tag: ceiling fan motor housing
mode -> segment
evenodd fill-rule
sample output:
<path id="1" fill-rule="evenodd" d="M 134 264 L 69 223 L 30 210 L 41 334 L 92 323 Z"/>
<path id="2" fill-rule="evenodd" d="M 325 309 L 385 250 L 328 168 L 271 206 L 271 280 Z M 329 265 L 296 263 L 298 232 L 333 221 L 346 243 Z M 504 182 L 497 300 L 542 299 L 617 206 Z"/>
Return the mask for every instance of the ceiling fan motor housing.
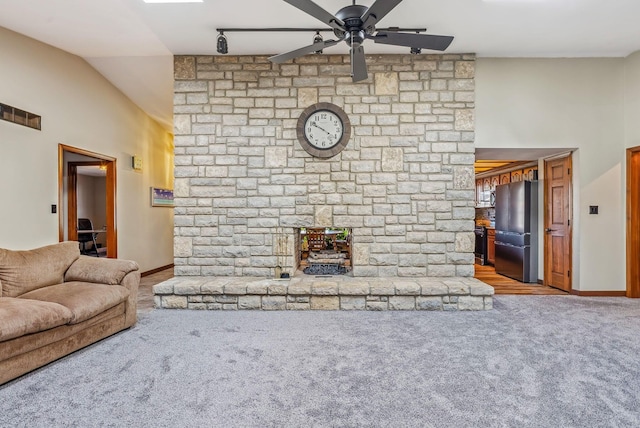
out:
<path id="1" fill-rule="evenodd" d="M 376 29 L 372 26 L 367 29 L 363 29 L 363 22 L 361 18 L 368 9 L 366 6 L 360 5 L 351 5 L 343 8 L 338 11 L 335 16 L 345 23 L 346 32 L 338 29 L 334 29 L 334 34 L 341 39 L 345 39 L 346 34 L 351 35 L 346 40 L 349 45 L 354 44 L 357 48 L 365 39 L 365 34 L 370 34 Z"/>
<path id="2" fill-rule="evenodd" d="M 398 28 L 393 27 L 380 31 L 376 30 L 376 24 L 403 0 L 374 0 L 370 7 L 355 4 L 354 0 L 352 5 L 344 7 L 334 15 L 326 11 L 311 0 L 283 0 L 293 6 L 332 27 L 337 39 L 324 41 L 314 38 L 314 44 L 288 52 L 270 57 L 271 61 L 278 64 L 333 46 L 344 41 L 350 46 L 351 77 L 354 83 L 368 79 L 366 60 L 362 44 L 366 39 L 370 39 L 377 43 L 411 48 L 411 53 L 419 53 L 421 49 L 427 49 L 444 51 L 454 39 L 449 36 L 419 34 L 420 30 L 413 30 L 416 34 L 400 32 Z"/>

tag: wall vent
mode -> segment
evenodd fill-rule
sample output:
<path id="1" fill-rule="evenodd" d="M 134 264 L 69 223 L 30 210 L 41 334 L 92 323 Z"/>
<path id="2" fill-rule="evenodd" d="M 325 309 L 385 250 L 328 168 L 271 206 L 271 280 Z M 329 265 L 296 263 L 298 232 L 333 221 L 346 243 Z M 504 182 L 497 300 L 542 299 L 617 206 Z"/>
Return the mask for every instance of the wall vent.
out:
<path id="1" fill-rule="evenodd" d="M 4 104 L 0 103 L 0 119 L 10 122 L 29 127 L 34 129 L 41 130 L 41 116 Z"/>

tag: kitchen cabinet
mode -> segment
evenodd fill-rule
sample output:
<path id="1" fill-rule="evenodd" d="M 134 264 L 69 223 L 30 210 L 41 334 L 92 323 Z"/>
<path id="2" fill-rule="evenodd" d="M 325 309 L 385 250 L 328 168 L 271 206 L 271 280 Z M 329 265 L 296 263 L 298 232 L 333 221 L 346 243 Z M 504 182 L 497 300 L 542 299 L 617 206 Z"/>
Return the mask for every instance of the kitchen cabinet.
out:
<path id="1" fill-rule="evenodd" d="M 493 228 L 487 228 L 487 260 L 489 264 L 494 265 L 495 263 L 495 229 Z"/>
<path id="2" fill-rule="evenodd" d="M 491 179 L 489 177 L 482 179 L 476 179 L 476 207 L 484 207 L 489 206 L 490 198 L 491 183 Z"/>
<path id="3" fill-rule="evenodd" d="M 528 181 L 532 181 L 537 180 L 537 167 L 532 167 L 528 168 L 523 169 L 523 179 Z"/>
<path id="4" fill-rule="evenodd" d="M 476 207 L 491 207 L 491 193 L 495 191 L 497 186 L 512 182 L 537 180 L 537 166 L 525 168 L 476 179 L 475 199 Z"/>
<path id="5" fill-rule="evenodd" d="M 483 179 L 483 191 L 485 192 L 489 192 L 491 189 L 491 178 L 489 177 Z M 488 198 L 483 198 L 486 199 Z"/>
<path id="6" fill-rule="evenodd" d="M 491 179 L 492 178 L 488 177 L 483 179 L 483 198 L 482 202 L 483 206 L 489 206 L 491 189 Z"/>
<path id="7" fill-rule="evenodd" d="M 500 177 L 496 175 L 496 176 L 491 177 L 491 191 L 495 191 L 497 186 L 500 184 Z"/>

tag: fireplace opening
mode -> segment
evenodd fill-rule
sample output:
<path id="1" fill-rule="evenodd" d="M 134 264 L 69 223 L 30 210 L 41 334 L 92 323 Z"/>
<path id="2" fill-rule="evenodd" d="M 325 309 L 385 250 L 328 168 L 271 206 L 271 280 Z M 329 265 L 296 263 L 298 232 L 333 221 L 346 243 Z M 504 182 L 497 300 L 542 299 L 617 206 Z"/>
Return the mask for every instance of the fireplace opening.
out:
<path id="1" fill-rule="evenodd" d="M 352 228 L 347 228 L 330 227 L 328 228 L 303 228 L 299 229 L 299 249 L 300 267 L 305 274 L 312 275 L 342 275 L 351 272 L 352 266 Z"/>

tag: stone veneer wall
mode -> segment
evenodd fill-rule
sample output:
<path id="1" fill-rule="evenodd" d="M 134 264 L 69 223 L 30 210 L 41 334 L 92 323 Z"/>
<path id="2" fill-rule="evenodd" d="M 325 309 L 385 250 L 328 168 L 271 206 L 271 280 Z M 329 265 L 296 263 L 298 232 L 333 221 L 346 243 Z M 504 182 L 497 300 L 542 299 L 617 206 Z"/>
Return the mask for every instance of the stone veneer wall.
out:
<path id="1" fill-rule="evenodd" d="M 297 227 L 349 227 L 353 229 L 353 276 L 447 277 L 473 275 L 474 225 L 474 85 L 475 55 L 367 55 L 369 79 L 355 84 L 350 80 L 348 55 L 309 55 L 283 65 L 272 64 L 263 56 L 175 56 L 174 122 L 175 126 L 175 273 L 179 276 L 272 276 L 276 264 L 291 272 L 297 263 L 294 238 Z M 296 140 L 296 122 L 303 109 L 316 102 L 331 102 L 343 108 L 352 122 L 352 138 L 344 151 L 330 159 L 316 159 L 305 152 Z"/>

